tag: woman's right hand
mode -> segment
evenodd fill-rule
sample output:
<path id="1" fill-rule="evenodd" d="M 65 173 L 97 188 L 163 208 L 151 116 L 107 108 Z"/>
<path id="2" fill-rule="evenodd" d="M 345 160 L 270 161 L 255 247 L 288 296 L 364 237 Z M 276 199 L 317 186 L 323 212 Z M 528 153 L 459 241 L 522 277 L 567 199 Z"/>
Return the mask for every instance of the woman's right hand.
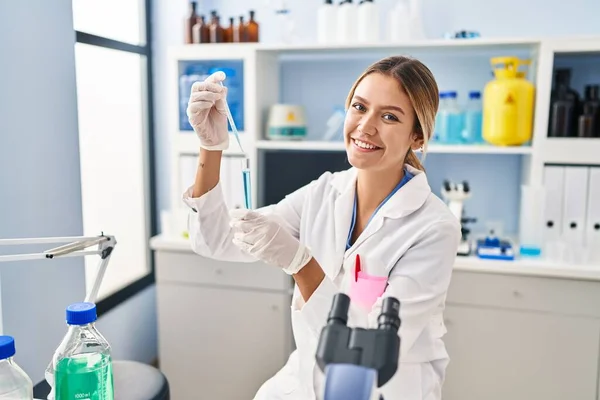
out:
<path id="1" fill-rule="evenodd" d="M 189 122 L 200 139 L 201 147 L 208 150 L 226 150 L 229 145 L 229 136 L 227 126 L 227 115 L 225 99 L 226 99 L 227 89 L 219 83 L 225 79 L 225 75 L 222 71 L 218 71 L 209 76 L 204 82 L 195 82 L 192 86 L 187 112 Z"/>

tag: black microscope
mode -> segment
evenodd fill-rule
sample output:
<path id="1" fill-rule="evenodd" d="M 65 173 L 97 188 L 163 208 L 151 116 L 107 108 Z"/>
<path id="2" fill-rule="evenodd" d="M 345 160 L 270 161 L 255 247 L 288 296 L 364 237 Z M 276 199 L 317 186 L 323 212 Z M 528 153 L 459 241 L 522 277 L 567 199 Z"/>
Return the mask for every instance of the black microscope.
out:
<path id="1" fill-rule="evenodd" d="M 351 328 L 347 327 L 348 312 L 350 304 L 350 298 L 341 292 L 334 296 L 332 305 L 326 325 L 321 332 L 316 354 L 317 363 L 320 369 L 325 375 L 325 385 L 323 397 L 326 400 L 371 400 L 376 399 L 383 400 L 383 397 L 373 397 L 376 388 L 381 387 L 391 379 L 398 369 L 400 346 L 400 339 L 398 332 L 401 323 L 399 315 L 400 303 L 396 298 L 388 297 L 383 300 L 382 310 L 378 318 L 378 325 L 377 329 Z"/>

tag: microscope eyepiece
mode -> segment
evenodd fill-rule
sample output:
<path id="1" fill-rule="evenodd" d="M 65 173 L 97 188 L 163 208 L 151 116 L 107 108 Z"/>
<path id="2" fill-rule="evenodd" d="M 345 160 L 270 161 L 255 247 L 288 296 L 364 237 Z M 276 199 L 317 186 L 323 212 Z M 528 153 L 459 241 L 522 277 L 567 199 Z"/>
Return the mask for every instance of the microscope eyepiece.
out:
<path id="1" fill-rule="evenodd" d="M 401 321 L 399 316 L 400 304 L 399 300 L 393 297 L 386 297 L 383 301 L 382 310 L 378 318 L 378 329 L 383 330 L 392 330 L 396 332 L 399 330 Z"/>
<path id="2" fill-rule="evenodd" d="M 348 317 L 348 312 L 350 304 L 350 298 L 346 295 L 342 293 L 337 293 L 333 299 L 333 303 L 328 316 L 328 324 L 341 324 L 346 325 Z"/>

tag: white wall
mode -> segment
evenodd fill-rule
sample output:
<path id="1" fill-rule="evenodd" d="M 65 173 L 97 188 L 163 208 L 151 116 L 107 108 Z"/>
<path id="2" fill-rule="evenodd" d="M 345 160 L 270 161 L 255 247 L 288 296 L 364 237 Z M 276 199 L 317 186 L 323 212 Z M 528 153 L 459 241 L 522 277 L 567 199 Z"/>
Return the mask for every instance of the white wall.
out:
<path id="1" fill-rule="evenodd" d="M 600 35 L 600 28 L 596 20 L 600 12 L 600 0 L 573 0 L 567 3 L 561 0 L 507 0 L 500 2 L 476 0 L 422 0 L 422 6 L 424 25 L 427 36 L 431 38 L 440 38 L 445 33 L 464 29 L 477 30 L 484 36 L 492 37 L 583 35 Z M 187 12 L 188 0 L 154 0 L 154 49 L 155 116 L 156 120 L 155 141 L 157 145 L 157 192 L 159 209 L 169 208 L 170 203 L 168 135 L 176 128 L 168 126 L 166 117 L 169 107 L 162 99 L 166 98 L 167 84 L 175 78 L 168 76 L 166 60 L 167 47 L 183 44 L 183 19 Z M 278 28 L 273 6 L 281 1 L 275 0 L 199 0 L 199 7 L 202 14 L 208 15 L 214 7 L 222 17 L 222 23 L 228 24 L 228 18 L 243 15 L 248 19 L 248 10 L 256 10 L 256 18 L 260 25 L 260 42 L 271 43 L 278 41 Z M 317 8 L 324 0 L 286 0 L 300 38 L 304 42 L 316 42 L 316 26 L 315 22 Z M 382 23 L 386 22 L 385 13 L 395 4 L 396 0 L 375 0 L 381 9 Z"/>
<path id="2" fill-rule="evenodd" d="M 0 238 L 82 235 L 82 216 L 74 52 L 75 37 L 72 20 L 71 0 L 0 0 Z M 65 306 L 84 299 L 85 279 L 82 259 L 59 259 L 54 261 L 25 262 L 0 264 L 2 301 L 5 333 L 16 337 L 17 361 L 36 383 L 42 380 L 44 370 L 65 332 Z M 99 325 L 115 349 L 116 357 L 150 362 L 156 355 L 156 341 L 154 288 L 149 288 L 101 318 Z M 20 248 L 1 251 L 24 251 Z"/>

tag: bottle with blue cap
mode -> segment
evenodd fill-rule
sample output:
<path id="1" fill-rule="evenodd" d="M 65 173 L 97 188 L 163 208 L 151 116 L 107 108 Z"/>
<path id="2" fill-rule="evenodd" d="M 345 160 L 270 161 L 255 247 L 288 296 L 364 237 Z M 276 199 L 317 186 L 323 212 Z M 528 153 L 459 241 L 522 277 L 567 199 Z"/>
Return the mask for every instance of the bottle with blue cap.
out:
<path id="1" fill-rule="evenodd" d="M 16 353 L 16 350 L 14 338 L 10 336 L 0 336 L 0 400 L 33 400 L 33 387 L 32 382 L 28 375 L 17 365 L 13 358 Z"/>
<path id="2" fill-rule="evenodd" d="M 436 141 L 442 144 L 458 144 L 463 143 L 463 134 L 464 116 L 457 101 L 457 92 L 455 91 L 440 92 L 440 105 L 438 108 L 438 114 L 436 117 L 436 127 L 435 131 L 436 135 Z"/>
<path id="3" fill-rule="evenodd" d="M 464 138 L 467 143 L 472 144 L 481 144 L 485 142 L 482 136 L 482 113 L 481 92 L 477 91 L 469 91 L 469 99 L 465 109 L 465 113 Z"/>
<path id="4" fill-rule="evenodd" d="M 110 344 L 95 327 L 97 316 L 95 304 L 87 302 L 71 304 L 66 310 L 66 321 L 69 326 L 68 331 L 54 355 L 51 365 L 46 372 L 46 379 L 53 389 L 47 399 L 68 400 L 114 400 L 111 352 Z"/>

